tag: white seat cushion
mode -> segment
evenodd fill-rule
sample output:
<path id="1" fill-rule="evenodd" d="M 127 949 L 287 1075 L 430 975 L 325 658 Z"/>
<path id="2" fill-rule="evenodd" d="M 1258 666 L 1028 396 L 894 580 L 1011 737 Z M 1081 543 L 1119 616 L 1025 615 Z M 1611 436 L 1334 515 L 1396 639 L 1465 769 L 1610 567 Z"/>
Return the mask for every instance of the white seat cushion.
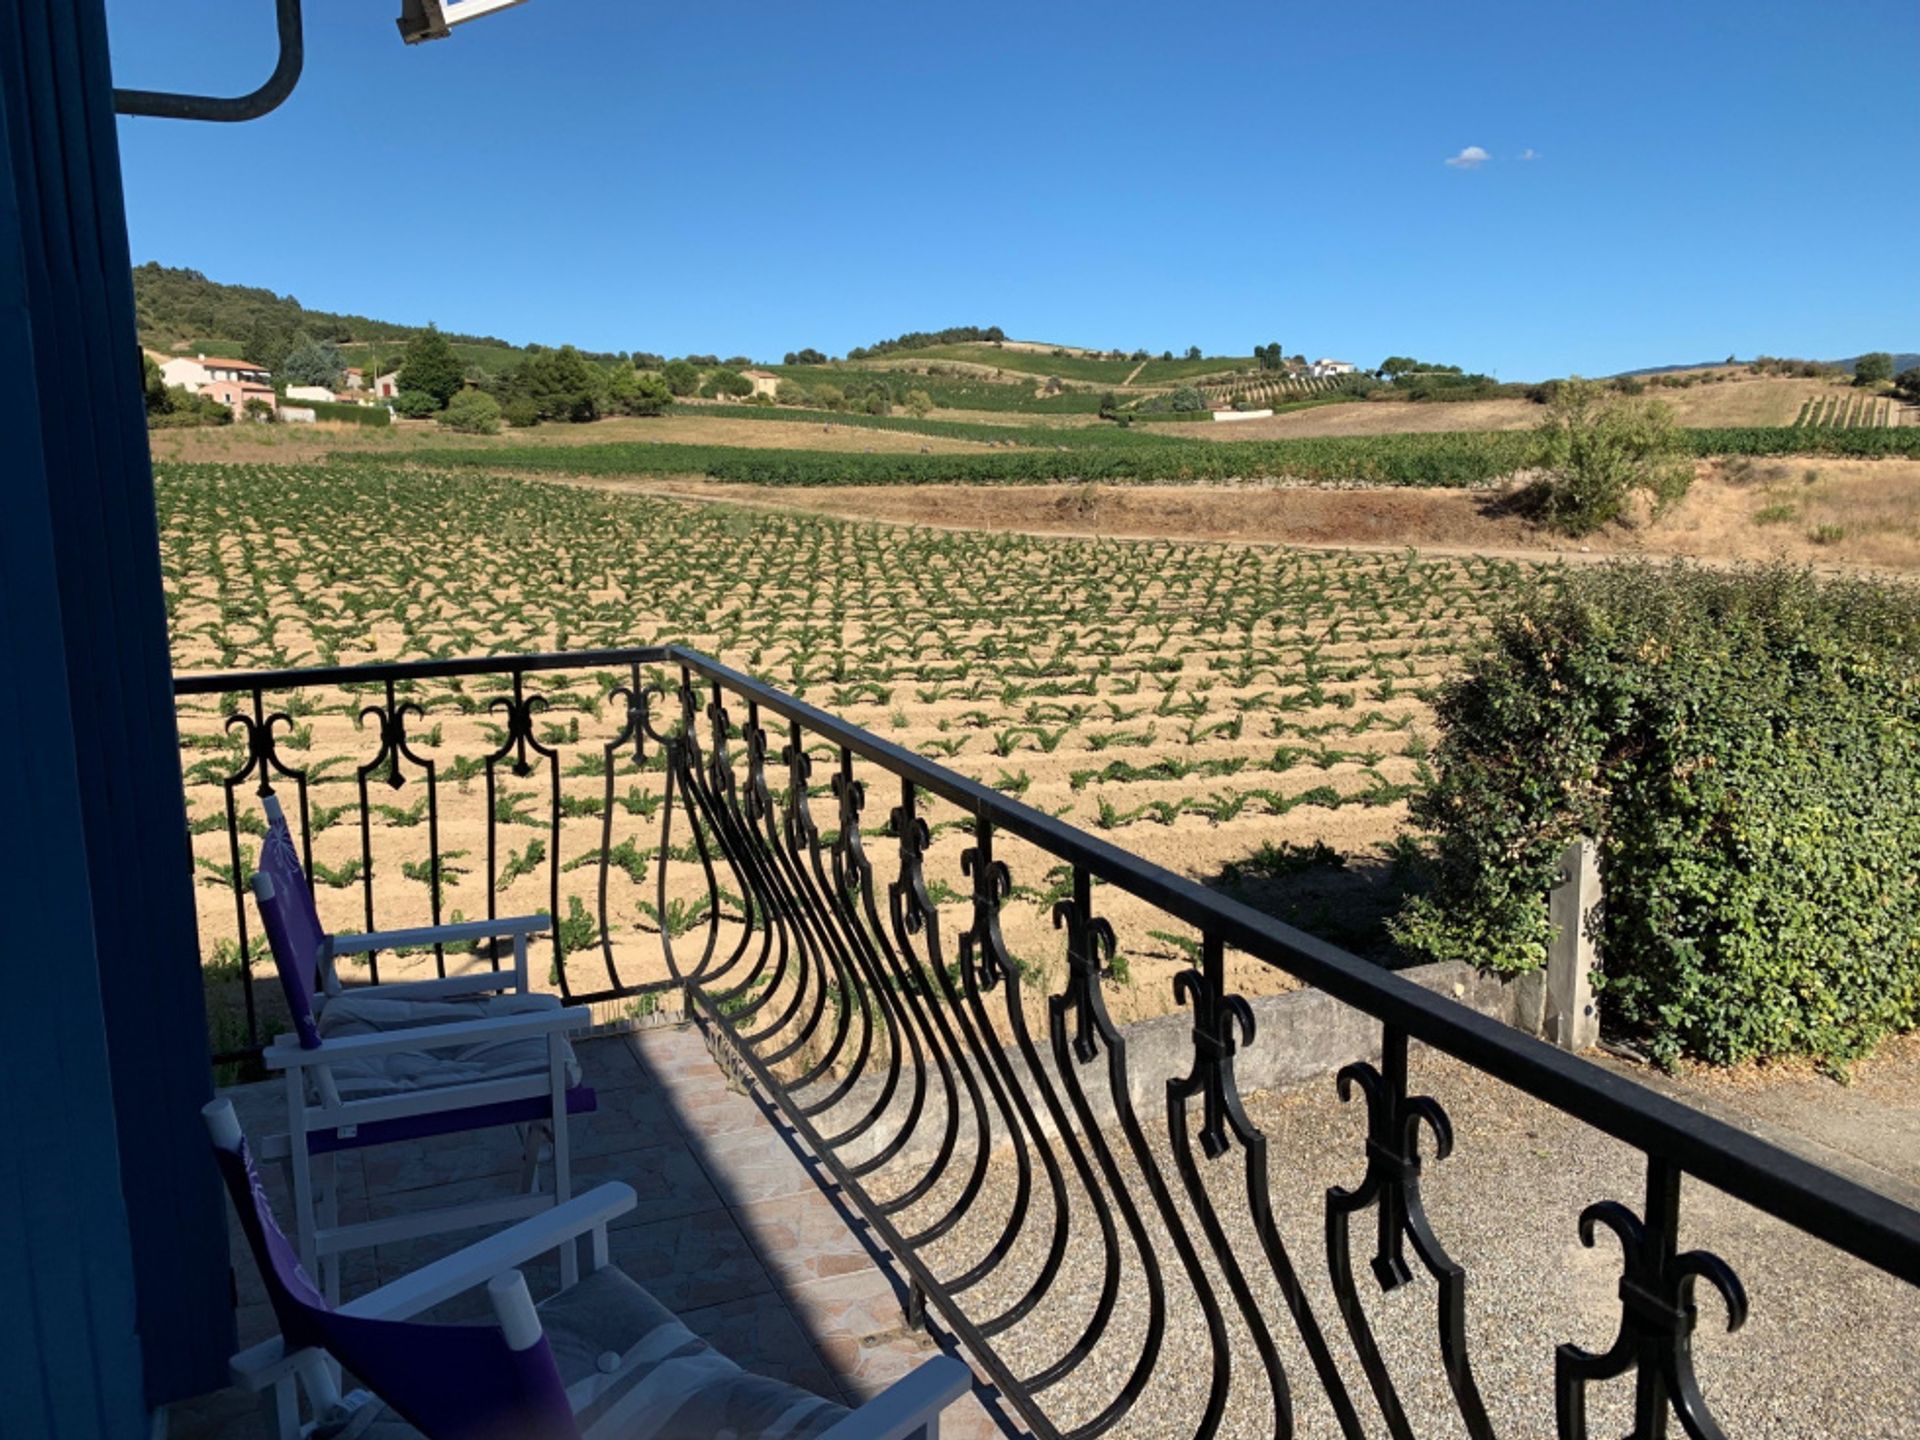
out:
<path id="1" fill-rule="evenodd" d="M 611 1440 L 813 1440 L 848 1414 L 841 1406 L 788 1383 L 747 1372 L 692 1334 L 674 1315 L 614 1265 L 585 1275 L 576 1286 L 542 1303 L 537 1310 L 580 1429 Z M 418 1432 L 376 1401 L 350 1417 L 316 1429 L 312 1440 L 416 1440 Z"/>
<path id="2" fill-rule="evenodd" d="M 546 1036 L 525 1036 L 428 1050 L 402 1051 L 326 1064 L 342 1100 L 355 1100 L 489 1080 L 546 1074 L 549 1060 Z M 349 990 L 326 1000 L 317 1019 L 325 1059 L 325 1040 L 559 1009 L 562 1003 L 556 995 L 508 993 L 457 999 L 402 999 L 381 997 L 376 986 L 364 991 Z M 569 1043 L 563 1038 L 568 1087 L 579 1085 L 583 1075 Z"/>
<path id="3" fill-rule="evenodd" d="M 616 1266 L 608 1265 L 538 1306 L 541 1322 L 580 1427 L 623 1440 L 712 1440 L 718 1436 L 737 1436 L 741 1440 L 808 1440 L 830 1428 L 847 1414 L 844 1408 L 794 1385 L 748 1372 L 698 1338 L 670 1311 Z"/>

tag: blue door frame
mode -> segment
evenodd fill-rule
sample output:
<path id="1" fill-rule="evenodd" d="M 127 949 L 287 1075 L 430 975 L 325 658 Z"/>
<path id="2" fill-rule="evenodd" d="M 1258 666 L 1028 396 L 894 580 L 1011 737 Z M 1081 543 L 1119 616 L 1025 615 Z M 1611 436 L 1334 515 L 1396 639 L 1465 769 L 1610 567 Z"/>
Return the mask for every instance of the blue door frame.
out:
<path id="1" fill-rule="evenodd" d="M 7 679 L 0 705 L 0 753 L 14 762 L 0 843 L 6 978 L 0 986 L 0 1057 L 8 1077 L 0 1154 L 0 1288 L 8 1332 L 0 1346 L 0 1394 L 8 1436 L 140 1436 L 155 1405 L 221 1385 L 234 1338 L 224 1212 L 196 1110 L 212 1093 L 155 515 L 102 0 L 0 0 L 0 593 L 0 656 Z"/>

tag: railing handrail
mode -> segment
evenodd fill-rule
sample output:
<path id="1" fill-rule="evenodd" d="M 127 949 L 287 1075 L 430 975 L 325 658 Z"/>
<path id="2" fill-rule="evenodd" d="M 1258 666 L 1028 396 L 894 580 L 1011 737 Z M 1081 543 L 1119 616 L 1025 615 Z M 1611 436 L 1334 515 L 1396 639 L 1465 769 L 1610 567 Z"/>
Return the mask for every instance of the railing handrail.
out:
<path id="1" fill-rule="evenodd" d="M 370 662 L 362 664 L 247 671 L 186 672 L 174 674 L 175 696 L 219 694 L 248 689 L 278 690 L 320 685 L 341 685 L 486 674 L 505 670 L 538 671 L 587 668 L 607 664 L 656 664 L 677 662 L 681 652 L 676 647 L 655 645 L 527 654 L 510 652 L 446 659 Z"/>
<path id="2" fill-rule="evenodd" d="M 439 678 L 506 671 L 547 671 L 613 664 L 677 664 L 991 822 L 1213 936 L 1601 1131 L 1908 1283 L 1920 1285 L 1920 1211 L 1578 1056 L 1567 1053 L 931 761 L 692 649 L 672 645 L 176 676 L 177 695 Z"/>

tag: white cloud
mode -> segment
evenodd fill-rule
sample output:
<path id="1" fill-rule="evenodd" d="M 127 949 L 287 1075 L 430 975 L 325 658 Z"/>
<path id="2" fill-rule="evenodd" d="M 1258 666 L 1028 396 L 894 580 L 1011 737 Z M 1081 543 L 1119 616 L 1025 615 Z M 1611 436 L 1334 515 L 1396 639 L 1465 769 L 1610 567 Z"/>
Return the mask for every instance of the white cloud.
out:
<path id="1" fill-rule="evenodd" d="M 1488 151 L 1478 145 L 1470 145 L 1461 150 L 1458 154 L 1447 158 L 1444 163 L 1450 167 L 1461 169 L 1476 169 L 1492 158 Z"/>
<path id="2" fill-rule="evenodd" d="M 1540 158 L 1539 153 L 1530 147 L 1528 147 L 1521 152 L 1518 158 L 1522 161 L 1533 161 Z"/>

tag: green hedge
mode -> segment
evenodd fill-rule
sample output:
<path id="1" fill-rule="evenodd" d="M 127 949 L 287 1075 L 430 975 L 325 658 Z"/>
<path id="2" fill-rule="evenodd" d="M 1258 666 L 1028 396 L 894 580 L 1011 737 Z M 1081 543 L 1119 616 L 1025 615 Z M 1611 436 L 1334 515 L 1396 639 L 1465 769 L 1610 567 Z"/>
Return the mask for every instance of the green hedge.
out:
<path id="1" fill-rule="evenodd" d="M 350 403 L 284 399 L 280 402 L 287 407 L 312 409 L 317 421 L 352 423 L 376 428 L 390 426 L 391 414 L 385 405 L 362 406 Z"/>
<path id="2" fill-rule="evenodd" d="M 1436 782 L 1413 808 L 1435 837 L 1435 890 L 1411 903 L 1395 923 L 1400 942 L 1424 957 L 1465 959 L 1508 974 L 1539 966 L 1548 937 L 1546 900 L 1564 844 L 1580 833 L 1598 837 L 1604 883 L 1602 1017 L 1606 1030 L 1638 1039 L 1663 1064 L 1685 1054 L 1722 1064 L 1785 1054 L 1843 1060 L 1920 1021 L 1920 594 L 1908 586 L 1830 581 L 1781 567 L 1733 574 L 1622 565 L 1574 575 L 1498 622 L 1492 647 L 1441 699 Z"/>
<path id="3" fill-rule="evenodd" d="M 1189 440 L 1115 427 L 1030 433 L 1046 447 L 954 454 L 878 454 L 649 443 L 408 451 L 371 457 L 396 463 L 609 476 L 696 474 L 723 481 L 764 485 L 878 485 L 928 483 L 1045 483 L 1059 481 L 1100 481 L 1114 483 L 1183 483 L 1266 477 L 1403 486 L 1470 486 L 1488 483 L 1524 465 L 1534 449 L 1531 435 L 1458 433 L 1247 442 Z"/>
<path id="4" fill-rule="evenodd" d="M 1696 456 L 1820 456 L 1842 458 L 1920 458 L 1920 427 L 1873 429 L 1807 429 L 1788 426 L 1684 430 L 1680 432 Z"/>
<path id="5" fill-rule="evenodd" d="M 1259 478 L 1408 487 L 1476 487 L 1499 481 L 1536 462 L 1540 442 L 1532 432 L 1449 432 L 1223 442 L 1152 434 L 1149 427 L 1000 427 L 975 423 L 744 407 L 707 407 L 709 411 L 767 420 L 800 418 L 831 424 L 1008 442 L 1010 448 L 993 453 L 886 454 L 633 442 L 572 446 L 503 446 L 475 449 L 395 452 L 374 457 L 388 462 L 602 476 L 699 475 L 722 481 L 767 485 L 877 485 L 928 483 L 1047 483 L 1061 481 L 1124 483 L 1200 483 Z M 1696 455 L 1920 456 L 1920 428 L 1873 431 L 1817 431 L 1790 429 L 1680 431 Z"/>

